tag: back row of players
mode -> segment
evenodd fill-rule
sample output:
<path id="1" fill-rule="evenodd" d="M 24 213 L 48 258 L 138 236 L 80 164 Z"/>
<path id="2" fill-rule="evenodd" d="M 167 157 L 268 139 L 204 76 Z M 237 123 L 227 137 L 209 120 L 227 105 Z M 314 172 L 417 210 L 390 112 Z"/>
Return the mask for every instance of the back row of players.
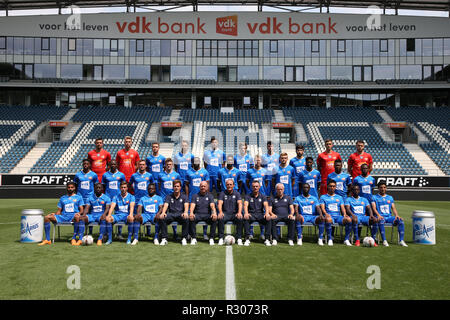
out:
<path id="1" fill-rule="evenodd" d="M 297 230 L 297 244 L 302 245 L 302 223 L 309 222 L 319 226 L 319 245 L 323 245 L 323 235 L 326 228 L 329 245 L 333 245 L 331 227 L 334 222 L 345 226 L 345 244 L 350 245 L 349 236 L 352 230 L 356 237 L 355 246 L 360 244 L 357 231 L 359 224 L 370 226 L 373 238 L 379 229 L 384 243 L 387 247 L 383 223 L 393 223 L 398 226 L 400 245 L 407 246 L 403 240 L 404 225 L 395 208 L 393 198 L 387 195 L 385 186 L 378 186 L 380 194 L 372 196 L 376 180 L 370 176 L 373 162 L 371 155 L 364 151 L 364 141 L 356 141 L 356 151 L 348 160 L 348 173 L 342 172 L 342 160 L 339 154 L 332 150 L 333 142 L 329 139 L 324 142 L 326 150 L 317 157 L 317 170 L 313 169 L 314 160 L 310 157 L 304 157 L 304 146 L 296 145 L 296 156 L 288 162 L 288 154 L 275 154 L 272 142 L 267 143 L 267 154 L 253 158 L 247 152 L 247 146 L 244 142 L 239 145 L 239 154 L 233 157 L 218 149 L 218 139 L 211 138 L 211 149 L 205 151 L 203 158 L 204 168 L 200 168 L 201 160 L 190 153 L 187 141 L 182 141 L 182 150 L 172 159 L 159 155 L 159 142 L 152 143 L 152 153 L 144 160 L 140 160 L 138 153 L 132 149 L 132 137 L 125 137 L 124 148 L 118 152 L 115 160 L 111 160 L 111 154 L 103 149 L 103 139 L 95 139 L 95 149 L 89 152 L 87 159 L 83 161 L 83 168 L 74 178 L 83 207 L 79 212 L 72 208 L 75 229 L 72 244 L 79 245 L 84 231 L 84 223 L 95 221 L 100 223 L 100 236 L 97 244 L 101 245 L 104 232 L 108 234 L 108 243 L 112 242 L 112 223 L 127 222 L 129 231 L 127 244 L 136 244 L 140 224 L 157 221 L 154 242 L 160 244 L 157 235 L 161 224 L 162 228 L 160 236 L 162 245 L 167 244 L 167 224 L 176 221 L 183 226 L 182 244 L 186 244 L 187 236 L 191 237 L 191 244 L 195 244 L 195 222 L 204 220 L 211 224 L 210 244 L 214 244 L 215 231 L 217 223 L 219 228 L 219 244 L 223 244 L 223 226 L 226 221 L 236 222 L 238 243 L 242 244 L 242 227 L 245 226 L 245 245 L 249 245 L 254 232 L 248 222 L 260 222 L 262 237 L 267 245 L 276 244 L 280 231 L 276 229 L 276 224 L 282 221 L 288 225 L 288 243 L 293 246 L 295 223 Z M 200 206 L 205 199 L 205 220 L 190 216 L 188 212 L 194 213 L 196 204 Z M 59 204 L 57 213 L 46 216 L 46 223 L 62 221 L 61 213 L 65 204 Z M 213 189 L 217 192 L 219 201 L 216 208 L 212 194 Z M 183 190 L 187 199 L 178 200 Z M 177 201 L 185 203 L 187 207 L 175 205 Z M 134 203 L 137 207 L 137 214 L 133 214 Z M 173 209 L 179 214 L 171 217 Z M 244 203 L 240 194 L 245 194 Z M 42 244 L 49 242 L 48 236 Z M 177 226 L 173 226 L 175 236 Z"/>

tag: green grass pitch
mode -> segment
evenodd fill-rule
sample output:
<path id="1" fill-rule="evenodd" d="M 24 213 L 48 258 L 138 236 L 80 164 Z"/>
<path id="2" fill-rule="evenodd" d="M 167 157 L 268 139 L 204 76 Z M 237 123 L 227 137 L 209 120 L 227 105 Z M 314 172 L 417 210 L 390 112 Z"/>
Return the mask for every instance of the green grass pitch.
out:
<path id="1" fill-rule="evenodd" d="M 20 216 L 23 208 L 43 208 L 46 214 L 56 208 L 57 199 L 0 199 L 0 281 L 2 285 L 0 299 L 213 299 L 225 299 L 226 276 L 225 247 L 211 246 L 201 240 L 196 247 L 184 246 L 170 241 L 166 247 L 155 246 L 150 239 L 141 240 L 136 247 L 127 246 L 124 242 L 115 241 L 111 246 L 72 247 L 68 241 L 73 228 L 62 228 L 61 240 L 50 246 L 39 247 L 35 244 L 24 244 L 20 242 Z M 397 207 L 400 214 L 406 221 L 405 239 L 410 247 L 404 248 L 393 243 L 387 248 L 345 247 L 338 237 L 333 247 L 318 247 L 315 238 L 305 236 L 304 246 L 289 247 L 284 238 L 277 247 L 266 247 L 260 242 L 252 242 L 250 247 L 233 246 L 235 281 L 237 299 L 443 299 L 450 299 L 450 221 L 449 202 L 427 202 L 397 201 Z M 412 244 L 411 215 L 414 210 L 429 210 L 436 214 L 436 246 Z M 79 265 L 81 276 L 81 290 L 70 290 L 66 287 L 70 274 L 65 272 L 70 265 Z M 371 265 L 378 265 L 381 271 L 381 289 L 368 289 L 366 283 L 369 276 L 366 269 Z M 387 236 L 389 241 L 391 231 L 387 227 Z M 94 233 L 99 232 L 96 226 Z"/>

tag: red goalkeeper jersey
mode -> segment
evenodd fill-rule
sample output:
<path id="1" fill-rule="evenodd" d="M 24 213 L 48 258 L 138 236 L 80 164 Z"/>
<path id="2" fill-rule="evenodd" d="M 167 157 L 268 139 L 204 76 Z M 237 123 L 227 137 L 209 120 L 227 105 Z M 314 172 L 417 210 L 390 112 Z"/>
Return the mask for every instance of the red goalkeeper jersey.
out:
<path id="1" fill-rule="evenodd" d="M 356 152 L 349 157 L 348 162 L 348 167 L 352 167 L 351 175 L 353 179 L 354 178 L 360 175 L 361 175 L 361 166 L 362 164 L 366 164 L 370 166 L 373 162 L 372 156 L 368 153 L 364 152 L 361 155 Z"/>
<path id="2" fill-rule="evenodd" d="M 109 152 L 103 149 L 99 152 L 98 152 L 94 149 L 95 150 L 91 150 L 88 154 L 88 159 L 90 160 L 91 164 L 91 170 L 97 174 L 99 182 L 103 181 L 102 180 L 101 178 L 106 171 L 107 165 L 111 160 L 111 156 Z"/>
<path id="3" fill-rule="evenodd" d="M 121 149 L 123 150 L 118 151 L 116 156 L 116 160 L 118 165 L 118 170 L 123 173 L 124 173 L 127 182 L 129 181 L 131 177 L 136 171 L 136 166 L 140 159 L 137 151 L 131 149 L 127 151 L 125 149 Z"/>

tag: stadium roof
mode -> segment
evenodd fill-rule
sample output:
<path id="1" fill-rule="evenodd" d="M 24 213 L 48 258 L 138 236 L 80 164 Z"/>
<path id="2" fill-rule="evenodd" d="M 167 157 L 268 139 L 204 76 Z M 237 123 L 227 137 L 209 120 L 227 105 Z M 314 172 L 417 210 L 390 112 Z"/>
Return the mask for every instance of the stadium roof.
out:
<path id="1" fill-rule="evenodd" d="M 179 7 L 192 6 L 194 11 L 198 11 L 198 6 L 231 5 L 250 5 L 257 6 L 260 12 L 264 6 L 277 8 L 288 7 L 294 11 L 299 11 L 307 7 L 315 7 L 323 9 L 330 7 L 365 8 L 375 5 L 383 9 L 395 9 L 396 11 L 400 9 L 419 10 L 450 11 L 450 0 L 342 0 L 243 0 L 158 0 L 113 0 L 81 1 L 73 0 L 69 1 L 59 0 L 54 1 L 46 0 L 27 1 L 21 0 L 0 0 L 0 10 L 21 10 L 44 9 L 60 9 L 74 5 L 83 8 L 108 7 L 127 7 L 127 11 L 133 11 L 137 8 L 144 8 L 156 10 L 169 10 L 167 9 L 158 9 L 157 7 L 166 7 L 170 6 Z M 291 7 L 297 7 L 300 8 L 296 10 Z"/>

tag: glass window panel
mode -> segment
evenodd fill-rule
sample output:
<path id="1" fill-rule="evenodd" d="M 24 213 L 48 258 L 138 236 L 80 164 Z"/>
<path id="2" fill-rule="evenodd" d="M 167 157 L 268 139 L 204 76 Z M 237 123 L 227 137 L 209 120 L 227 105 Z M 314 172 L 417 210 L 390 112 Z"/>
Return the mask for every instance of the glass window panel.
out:
<path id="1" fill-rule="evenodd" d="M 228 76 L 229 80 L 230 81 L 234 82 L 237 81 L 237 67 L 232 67 L 230 66 L 228 70 L 229 74 Z"/>
<path id="2" fill-rule="evenodd" d="M 185 52 L 185 40 L 177 40 L 177 52 Z"/>
<path id="3" fill-rule="evenodd" d="M 160 56 L 160 40 L 151 40 L 151 56 Z"/>
<path id="4" fill-rule="evenodd" d="M 0 36 L 0 49 L 6 49 L 6 37 L 2 36 Z"/>
<path id="5" fill-rule="evenodd" d="M 373 66 L 373 79 L 374 81 L 378 79 L 395 79 L 395 69 L 393 65 L 377 65 Z"/>
<path id="6" fill-rule="evenodd" d="M 331 66 L 331 79 L 345 79 L 352 80 L 352 66 Z"/>
<path id="7" fill-rule="evenodd" d="M 24 72 L 25 78 L 26 79 L 33 79 L 34 74 L 33 76 L 34 65 L 32 64 L 25 64 Z"/>
<path id="8" fill-rule="evenodd" d="M 372 56 L 372 40 L 363 40 L 363 56 Z"/>
<path id="9" fill-rule="evenodd" d="M 109 56 L 110 54 L 110 40 L 108 39 L 104 39 L 103 42 L 103 55 L 105 56 Z"/>
<path id="10" fill-rule="evenodd" d="M 106 64 L 104 65 L 103 66 L 103 80 L 107 80 L 124 79 L 125 77 L 125 66 L 123 65 L 110 65 Z"/>
<path id="11" fill-rule="evenodd" d="M 254 80 L 258 79 L 258 66 L 238 66 L 238 81 L 241 80 Z"/>
<path id="12" fill-rule="evenodd" d="M 338 40 L 331 40 L 331 56 L 334 57 L 338 56 L 338 52 L 337 45 Z"/>
<path id="13" fill-rule="evenodd" d="M 41 38 L 41 50 L 50 50 L 50 39 L 48 38 Z"/>
<path id="14" fill-rule="evenodd" d="M 311 57 L 311 40 L 305 40 L 305 49 L 304 51 L 305 57 Z"/>
<path id="15" fill-rule="evenodd" d="M 346 44 L 345 40 L 337 40 L 337 51 L 340 52 L 345 52 L 346 50 Z"/>
<path id="16" fill-rule="evenodd" d="M 294 81 L 294 67 L 290 66 L 286 66 L 285 69 L 285 79 L 283 79 L 287 82 L 291 82 Z"/>
<path id="17" fill-rule="evenodd" d="M 382 52 L 388 52 L 388 40 L 386 39 L 382 39 L 380 40 L 379 41 L 379 51 Z"/>
<path id="18" fill-rule="evenodd" d="M 362 40 L 353 40 L 353 56 L 356 57 L 361 57 L 362 55 Z"/>
<path id="19" fill-rule="evenodd" d="M 144 50 L 144 40 L 142 39 L 137 39 L 139 40 L 135 40 L 136 52 L 143 52 Z"/>
<path id="20" fill-rule="evenodd" d="M 136 48 L 136 40 L 132 39 L 129 42 L 129 56 L 133 57 L 137 55 Z"/>
<path id="21" fill-rule="evenodd" d="M 403 79 L 421 79 L 421 65 L 400 65 L 400 78 Z"/>
<path id="22" fill-rule="evenodd" d="M 432 80 L 432 66 L 430 65 L 424 65 L 423 68 L 423 80 Z"/>
<path id="23" fill-rule="evenodd" d="M 353 66 L 353 81 L 362 81 L 362 67 L 360 66 Z"/>
<path id="24" fill-rule="evenodd" d="M 353 44 L 352 40 L 346 40 L 346 57 L 352 57 L 353 53 Z"/>
<path id="25" fill-rule="evenodd" d="M 60 75 L 61 73 L 61 78 L 78 79 L 82 80 L 83 76 L 83 66 L 80 64 L 61 64 L 61 68 Z"/>
<path id="26" fill-rule="evenodd" d="M 217 72 L 217 66 L 197 66 L 197 79 L 213 79 L 217 81 L 218 77 Z"/>
<path id="27" fill-rule="evenodd" d="M 284 80 L 284 67 L 282 66 L 264 66 L 263 69 L 263 79 L 268 80 Z"/>
<path id="28" fill-rule="evenodd" d="M 229 40 L 228 43 L 228 56 L 231 57 L 236 57 L 237 55 L 237 41 L 235 40 Z"/>
<path id="29" fill-rule="evenodd" d="M 151 40 L 144 40 L 144 56 L 149 57 L 151 56 Z"/>
<path id="30" fill-rule="evenodd" d="M 422 55 L 425 56 L 432 56 L 433 51 L 432 48 L 432 39 L 422 39 Z"/>
<path id="31" fill-rule="evenodd" d="M 364 80 L 362 81 L 372 81 L 372 67 L 370 66 L 364 66 Z"/>
<path id="32" fill-rule="evenodd" d="M 21 37 L 14 37 L 14 54 L 23 54 L 23 38 Z"/>
<path id="33" fill-rule="evenodd" d="M 14 46 L 14 38 L 12 37 L 7 37 L 7 44 L 6 46 L 7 54 L 13 54 Z M 40 38 L 36 38 L 36 42 L 39 42 L 39 55 L 41 50 L 40 44 L 41 46 L 41 40 Z"/>
<path id="34" fill-rule="evenodd" d="M 111 39 L 110 42 L 110 50 L 111 52 L 115 52 L 118 51 L 118 40 L 116 39 Z"/>
<path id="35" fill-rule="evenodd" d="M 226 57 L 227 55 L 227 41 L 225 40 L 219 40 L 218 45 L 218 56 L 221 57 Z"/>
<path id="36" fill-rule="evenodd" d="M 295 57 L 304 57 L 304 40 L 295 40 Z"/>
<path id="37" fill-rule="evenodd" d="M 387 52 L 380 52 L 380 40 L 372 40 L 373 51 L 373 56 L 387 56 Z M 387 43 L 387 40 L 386 41 Z"/>
<path id="38" fill-rule="evenodd" d="M 129 79 L 145 79 L 150 80 L 150 66 L 146 65 L 130 65 L 129 68 Z"/>
<path id="39" fill-rule="evenodd" d="M 84 39 L 83 42 L 83 55 L 86 56 L 92 56 L 93 54 L 93 39 Z"/>
<path id="40" fill-rule="evenodd" d="M 37 78 L 55 78 L 56 76 L 56 65 L 54 64 L 35 64 L 34 69 L 34 77 Z"/>
<path id="41" fill-rule="evenodd" d="M 450 56 L 450 38 L 445 38 L 444 41 L 444 47 L 443 54 L 447 56 Z"/>
<path id="42" fill-rule="evenodd" d="M 191 66 L 171 66 L 170 69 L 170 81 L 174 80 L 175 79 L 191 79 L 192 77 L 192 73 Z"/>
<path id="43" fill-rule="evenodd" d="M 311 52 L 314 53 L 319 52 L 319 42 L 320 44 L 319 40 L 312 40 L 311 43 Z"/>
<path id="44" fill-rule="evenodd" d="M 433 56 L 442 56 L 443 54 L 443 38 L 436 38 L 438 39 L 433 39 Z"/>
<path id="45" fill-rule="evenodd" d="M 304 67 L 302 66 L 297 66 L 295 69 L 296 73 L 295 74 L 295 81 L 300 82 L 304 81 Z"/>
<path id="46" fill-rule="evenodd" d="M 305 81 L 315 79 L 326 79 L 326 66 L 306 66 L 304 67 L 305 71 Z"/>
<path id="47" fill-rule="evenodd" d="M 120 39 L 119 41 L 118 39 L 118 56 L 124 56 L 125 54 L 125 41 L 124 39 Z"/>
<path id="48" fill-rule="evenodd" d="M 276 40 L 270 40 L 270 53 L 277 53 L 278 51 L 278 41 Z"/>

